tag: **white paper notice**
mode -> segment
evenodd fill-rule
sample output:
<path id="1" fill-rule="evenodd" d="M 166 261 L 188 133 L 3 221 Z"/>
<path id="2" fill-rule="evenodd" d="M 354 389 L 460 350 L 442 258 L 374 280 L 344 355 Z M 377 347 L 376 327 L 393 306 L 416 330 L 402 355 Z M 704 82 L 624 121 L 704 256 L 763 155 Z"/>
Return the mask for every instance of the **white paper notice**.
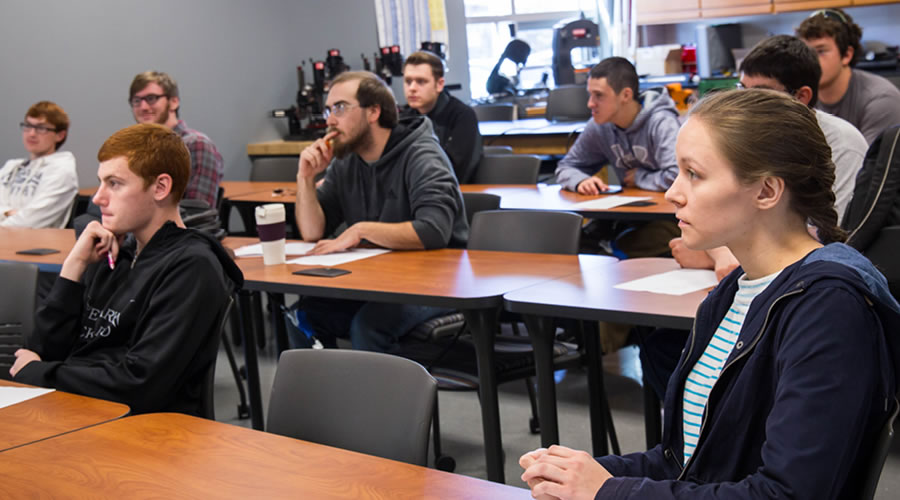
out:
<path id="1" fill-rule="evenodd" d="M 302 257 L 288 261 L 289 264 L 332 266 L 339 265 L 383 254 L 389 252 L 389 249 L 378 249 L 356 248 L 348 251 L 323 255 L 307 256 Z"/>
<path id="2" fill-rule="evenodd" d="M 316 243 L 308 242 L 287 242 L 285 245 L 285 251 L 286 255 L 303 255 L 314 247 Z M 261 244 L 252 244 L 235 249 L 235 255 L 238 257 L 257 257 L 262 256 L 262 251 Z"/>
<path id="3" fill-rule="evenodd" d="M 56 389 L 16 387 L 10 387 L 4 386 L 0 388 L 0 408 L 6 407 L 46 394 L 54 391 Z"/>
<path id="4" fill-rule="evenodd" d="M 650 199 L 649 197 L 631 196 L 612 195 L 588 201 L 582 202 L 572 205 L 572 208 L 578 210 L 604 210 L 613 208 L 636 201 L 641 201 Z"/>
<path id="5" fill-rule="evenodd" d="M 642 291 L 674 295 L 682 295 L 715 286 L 718 282 L 714 271 L 698 269 L 680 269 L 649 276 L 639 279 L 615 285 L 614 288 L 633 291 Z"/>

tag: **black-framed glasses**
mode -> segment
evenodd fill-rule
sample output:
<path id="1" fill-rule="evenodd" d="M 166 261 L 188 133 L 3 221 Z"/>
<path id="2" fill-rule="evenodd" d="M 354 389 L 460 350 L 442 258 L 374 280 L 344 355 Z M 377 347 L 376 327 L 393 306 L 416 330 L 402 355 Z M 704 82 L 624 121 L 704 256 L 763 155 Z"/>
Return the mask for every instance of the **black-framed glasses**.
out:
<path id="1" fill-rule="evenodd" d="M 821 9 L 815 11 L 811 13 L 808 17 L 814 17 L 820 15 L 828 19 L 832 19 L 840 22 L 845 25 L 849 24 L 845 15 L 839 11 L 832 9 Z"/>
<path id="2" fill-rule="evenodd" d="M 129 99 L 129 102 L 132 107 L 139 107 L 142 101 L 146 101 L 148 105 L 154 105 L 160 98 L 167 97 L 165 94 L 148 94 L 143 96 L 134 96 Z"/>
<path id="3" fill-rule="evenodd" d="M 331 106 L 325 106 L 323 112 L 323 116 L 326 120 L 332 115 L 339 119 L 350 108 L 359 106 L 358 104 L 354 104 L 345 102 L 339 102 Z"/>
<path id="4" fill-rule="evenodd" d="M 34 124 L 26 122 L 20 122 L 19 126 L 23 132 L 28 130 L 32 130 L 41 135 L 51 132 L 57 132 L 56 128 L 51 127 L 41 124 Z"/>

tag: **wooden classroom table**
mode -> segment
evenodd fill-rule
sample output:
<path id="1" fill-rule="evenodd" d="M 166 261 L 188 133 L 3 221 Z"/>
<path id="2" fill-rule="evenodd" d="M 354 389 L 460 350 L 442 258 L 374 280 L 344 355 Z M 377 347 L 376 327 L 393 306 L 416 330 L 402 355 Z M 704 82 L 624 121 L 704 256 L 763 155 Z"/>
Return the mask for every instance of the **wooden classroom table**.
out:
<path id="1" fill-rule="evenodd" d="M 247 144 L 247 152 L 248 156 L 299 156 L 302 150 L 313 143 L 313 141 L 296 141 L 275 140 L 255 143 Z"/>
<path id="2" fill-rule="evenodd" d="M 40 229 L 24 228 L 14 228 L 0 227 L 0 261 L 24 262 L 37 264 L 41 270 L 46 271 L 58 272 L 67 255 L 76 242 L 73 229 L 60 229 L 44 228 Z M 47 248 L 59 250 L 58 253 L 43 255 L 25 255 L 15 253 L 21 250 L 33 249 L 36 248 Z"/>
<path id="3" fill-rule="evenodd" d="M 0 481 L 5 491 L 24 498 L 211 498 L 231 499 L 262 498 L 357 499 L 445 498 L 506 500 L 531 498 L 528 490 L 445 472 L 180 414 L 159 413 L 133 416 L 0 453 Z"/>
<path id="4" fill-rule="evenodd" d="M 709 289 L 678 296 L 655 293 L 621 290 L 613 287 L 617 284 L 681 268 L 672 258 L 642 258 L 624 260 L 603 268 L 602 272 L 584 269 L 577 273 L 506 293 L 504 297 L 505 310 L 523 314 L 535 352 L 542 446 L 559 443 L 555 391 L 552 362 L 552 348 L 555 330 L 552 318 L 557 317 L 591 320 L 690 330 L 698 307 L 707 295 Z M 603 410 L 600 404 L 603 400 L 602 367 L 599 346 L 588 348 L 589 374 L 599 370 L 589 387 L 593 449 L 599 456 L 606 448 L 606 441 Z M 585 340 L 593 343 L 596 335 L 585 335 Z"/>
<path id="5" fill-rule="evenodd" d="M 513 153 L 522 154 L 555 155 L 565 155 L 586 124 L 586 121 L 561 122 L 552 122 L 542 118 L 527 118 L 510 121 L 487 121 L 479 122 L 479 129 L 485 146 L 494 145 L 505 145 L 513 147 Z"/>
<path id="6" fill-rule="evenodd" d="M 559 184 L 517 185 L 489 185 L 468 184 L 460 186 L 463 193 L 487 193 L 501 196 L 501 209 L 530 209 L 574 212 L 591 219 L 609 219 L 635 221 L 662 220 L 675 220 L 675 206 L 666 200 L 663 192 L 650 191 L 634 188 L 625 188 L 617 195 L 648 197 L 653 204 L 649 206 L 622 206 L 606 209 L 580 208 L 576 204 L 610 195 L 589 196 L 563 190 Z"/>
<path id="7" fill-rule="evenodd" d="M 0 430 L 0 451 L 5 451 L 22 446 L 123 417 L 129 414 L 130 409 L 127 405 L 59 391 L 49 393 L 0 409 L 0 421 L 4 422 Z M 0 386 L 9 387 L 34 387 L 5 380 L 0 380 Z"/>
<path id="8" fill-rule="evenodd" d="M 330 298 L 443 307 L 462 311 L 473 334 L 480 382 L 480 393 L 488 477 L 491 481 L 504 482 L 504 476 L 494 357 L 494 334 L 498 327 L 498 315 L 504 293 L 590 269 L 600 270 L 617 262 L 615 258 L 593 255 L 565 255 L 443 249 L 423 251 L 396 251 L 340 265 L 351 273 L 333 278 L 293 275 L 293 271 L 307 267 L 293 264 L 265 266 L 261 257 L 236 259 L 244 275 L 244 290 L 284 293 Z M 261 428 L 263 420 L 257 364 L 250 358 L 256 354 L 247 351 L 248 390 L 255 428 Z M 256 343 L 254 325 L 244 314 L 245 349 Z M 227 237 L 223 243 L 232 249 L 259 241 L 255 238 Z M 241 294 L 241 311 L 251 310 L 249 294 Z"/>

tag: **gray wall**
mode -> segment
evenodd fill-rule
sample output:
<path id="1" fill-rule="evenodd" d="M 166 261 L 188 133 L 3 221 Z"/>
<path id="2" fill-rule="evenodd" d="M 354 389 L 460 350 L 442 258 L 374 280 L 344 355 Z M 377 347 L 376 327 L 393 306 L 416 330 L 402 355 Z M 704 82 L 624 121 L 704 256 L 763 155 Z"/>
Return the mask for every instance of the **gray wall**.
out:
<path id="1" fill-rule="evenodd" d="M 225 159 L 227 180 L 247 180 L 250 166 L 246 151 L 247 142 L 278 139 L 286 132 L 287 123 L 269 117 L 269 110 L 290 106 L 297 90 L 295 67 L 308 58 L 324 59 L 327 48 L 338 47 L 353 70 L 362 68 L 360 53 L 373 54 L 377 49 L 374 2 L 363 0 L 192 0 L 188 1 L 166 0 L 140 3 L 124 0 L 40 0 L 18 1 L 4 0 L 0 6 L 0 90 L 0 161 L 25 155 L 18 124 L 29 106 L 40 99 L 54 100 L 69 113 L 72 123 L 69 139 L 63 147 L 76 155 L 81 186 L 96 185 L 96 153 L 105 138 L 118 129 L 134 123 L 126 99 L 132 76 L 149 68 L 169 72 L 179 83 L 182 101 L 181 117 L 191 126 L 211 136 Z"/>

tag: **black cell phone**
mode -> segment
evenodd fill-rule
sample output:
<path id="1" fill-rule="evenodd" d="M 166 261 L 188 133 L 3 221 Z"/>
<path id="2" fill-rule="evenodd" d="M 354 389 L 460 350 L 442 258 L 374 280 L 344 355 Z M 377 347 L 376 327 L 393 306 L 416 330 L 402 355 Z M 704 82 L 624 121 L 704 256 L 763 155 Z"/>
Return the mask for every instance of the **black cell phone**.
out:
<path id="1" fill-rule="evenodd" d="M 323 277 L 335 277 L 351 273 L 351 271 L 337 268 L 312 268 L 310 269 L 306 269 L 295 271 L 291 274 Z"/>
<path id="2" fill-rule="evenodd" d="M 57 249 L 43 248 L 32 248 L 34 249 L 29 249 L 17 251 L 16 254 L 29 255 L 46 255 L 53 254 L 61 252 Z"/>
<path id="3" fill-rule="evenodd" d="M 643 207 L 656 205 L 656 202 L 645 200 L 638 200 L 632 202 L 621 205 L 623 207 Z"/>

